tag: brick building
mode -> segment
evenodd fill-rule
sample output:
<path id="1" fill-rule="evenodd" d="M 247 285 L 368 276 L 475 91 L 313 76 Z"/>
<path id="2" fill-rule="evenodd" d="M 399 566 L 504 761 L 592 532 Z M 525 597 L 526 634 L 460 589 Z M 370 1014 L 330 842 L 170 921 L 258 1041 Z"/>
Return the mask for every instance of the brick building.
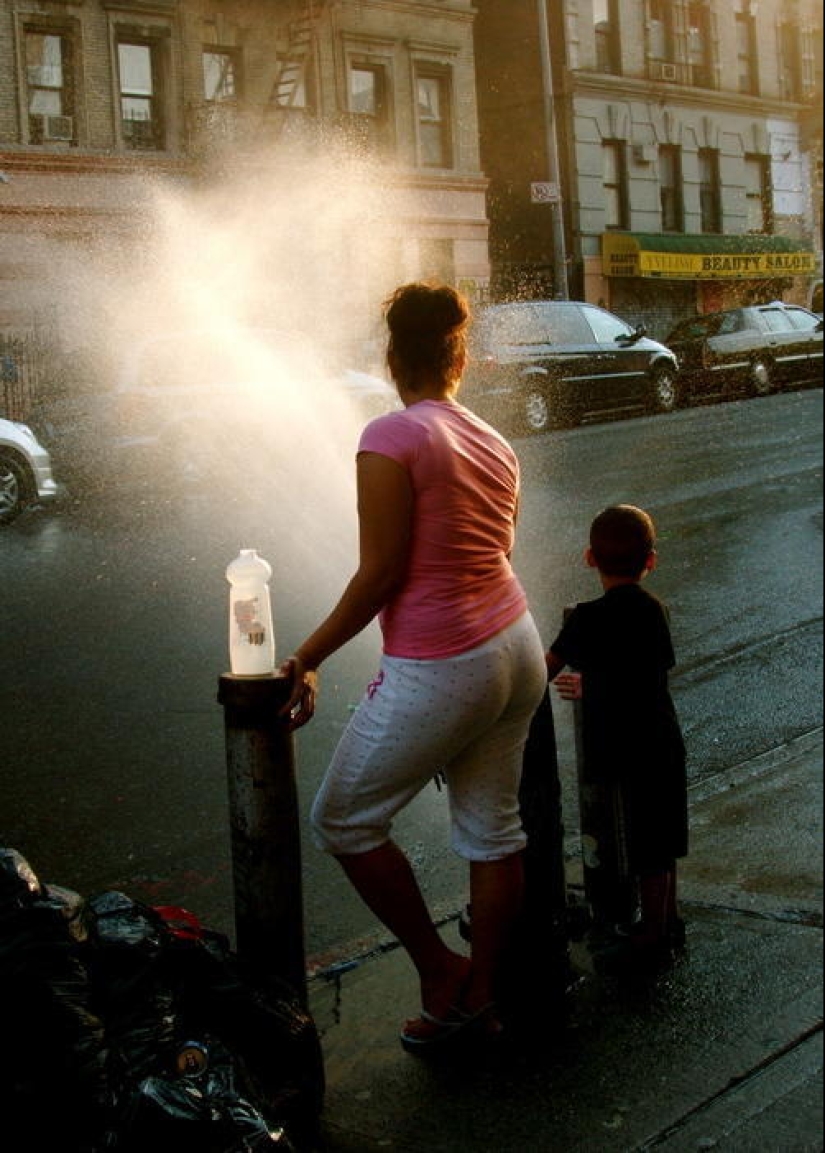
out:
<path id="1" fill-rule="evenodd" d="M 0 0 L 0 333 L 29 328 L 34 322 L 57 333 L 65 327 L 75 302 L 55 280 L 55 268 L 82 263 L 97 249 L 116 240 L 124 264 L 143 247 L 149 227 L 147 183 L 180 191 L 211 187 L 228 171 L 266 172 L 257 215 L 263 230 L 271 213 L 283 210 L 289 190 L 300 183 L 298 169 L 311 163 L 314 186 L 329 184 L 328 205 L 340 194 L 342 146 L 372 168 L 374 192 L 387 208 L 379 225 L 387 234 L 381 267 L 369 267 L 350 234 L 323 254 L 310 243 L 306 260 L 325 261 L 328 280 L 338 278 L 374 311 L 376 294 L 401 278 L 436 274 L 483 293 L 489 276 L 486 186 L 480 167 L 473 47 L 473 9 L 470 0 Z"/>
<path id="2" fill-rule="evenodd" d="M 644 320 L 661 336 L 675 317 L 722 306 L 726 301 L 794 294 L 804 299 L 804 285 L 821 264 L 822 5 L 816 0 L 577 0 L 548 1 L 549 42 L 543 54 L 537 0 L 478 0 L 476 48 L 484 170 L 490 179 L 491 254 L 497 291 L 555 292 L 560 286 L 553 269 L 552 203 L 535 202 L 530 190 L 547 190 L 553 146 L 558 174 L 561 203 L 570 294 L 606 304 L 627 318 Z"/>

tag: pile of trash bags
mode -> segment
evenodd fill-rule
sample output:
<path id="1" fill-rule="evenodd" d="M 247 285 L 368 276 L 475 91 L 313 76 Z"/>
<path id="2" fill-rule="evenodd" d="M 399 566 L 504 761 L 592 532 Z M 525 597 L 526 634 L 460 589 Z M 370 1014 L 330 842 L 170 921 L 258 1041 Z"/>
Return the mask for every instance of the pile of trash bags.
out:
<path id="1" fill-rule="evenodd" d="M 313 1147 L 324 1091 L 321 1049 L 315 1025 L 292 991 L 280 981 L 251 978 L 222 935 L 206 929 L 188 910 L 143 905 L 120 892 L 109 891 L 87 899 L 68 889 L 42 883 L 23 856 L 14 849 L 0 850 L 0 1147 L 15 1134 L 18 1149 L 59 1149 L 63 1153 L 160 1153 L 167 1148 L 200 1153 L 292 1152 Z"/>

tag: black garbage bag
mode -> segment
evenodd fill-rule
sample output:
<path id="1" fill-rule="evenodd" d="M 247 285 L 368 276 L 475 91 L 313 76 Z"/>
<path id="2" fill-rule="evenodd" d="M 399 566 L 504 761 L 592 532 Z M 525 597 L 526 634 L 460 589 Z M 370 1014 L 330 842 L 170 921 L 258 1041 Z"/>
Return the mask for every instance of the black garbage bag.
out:
<path id="1" fill-rule="evenodd" d="M 180 1012 L 194 1034 L 207 1033 L 215 1037 L 232 1053 L 236 1078 L 242 1092 L 260 1106 L 270 1121 L 285 1128 L 290 1138 L 301 1148 L 313 1146 L 324 1097 L 324 1078 L 321 1046 L 314 1021 L 290 986 L 273 975 L 264 976 L 243 963 L 231 950 L 225 936 L 203 928 L 192 914 L 184 910 L 164 908 L 159 910 L 174 934 L 175 943 L 170 955 L 176 971 L 173 984 L 181 991 Z"/>
<path id="2" fill-rule="evenodd" d="M 57 1148 L 68 1151 L 92 1151 L 109 1105 L 104 1026 L 93 1008 L 91 983 L 87 963 L 90 948 L 89 909 L 83 898 L 69 889 L 41 884 L 25 858 L 14 849 L 0 847 L 0 1020 L 2 1024 L 0 1051 L 0 1115 L 4 1131 L 21 1133 L 20 1148 Z"/>
<path id="3" fill-rule="evenodd" d="M 109 1147 L 137 1152 L 158 1145 L 151 1133 L 161 1129 L 175 1135 L 175 1149 L 223 1153 L 279 1143 L 280 1149 L 309 1146 L 314 1138 L 323 1095 L 323 1070 L 319 1039 L 313 1022 L 292 991 L 280 982 L 253 983 L 222 935 L 206 929 L 186 910 L 148 907 L 120 893 L 107 892 L 88 902 L 97 919 L 93 972 L 96 1008 L 106 1023 L 110 1081 L 117 1103 Z M 186 1054 L 202 1051 L 207 1069 L 187 1068 Z M 130 1144 L 141 1131 L 143 1144 Z"/>
<path id="4" fill-rule="evenodd" d="M 274 1153 L 294 1153 L 294 1148 L 283 1129 L 271 1127 L 261 1112 L 241 1096 L 235 1084 L 232 1055 L 218 1042 L 206 1038 L 200 1042 L 186 1043 L 200 1056 L 196 1064 L 179 1061 L 175 1074 L 146 1077 L 136 1084 L 121 1103 L 119 1123 L 108 1147 L 121 1153 L 144 1153 L 148 1150 L 172 1148 L 183 1153 L 237 1153 L 270 1150 Z"/>
<path id="5" fill-rule="evenodd" d="M 18 1132 L 20 1149 L 59 1149 L 61 1153 L 165 1153 L 239 1153 L 277 1148 L 278 1153 L 313 1147 L 323 1096 L 323 1069 L 319 1040 L 312 1020 L 292 990 L 276 980 L 255 981 L 231 951 L 226 937 L 205 929 L 188 910 L 149 907 L 119 892 L 105 892 L 88 901 L 70 890 L 42 884 L 24 858 L 13 849 L 0 849 L 0 1148 L 7 1133 Z"/>
<path id="6" fill-rule="evenodd" d="M 135 1082 L 173 1065 L 178 1034 L 176 990 L 173 985 L 169 962 L 171 936 L 164 921 L 151 907 L 140 904 L 121 892 L 109 891 L 89 899 L 89 907 L 94 917 L 94 946 L 90 960 L 90 967 L 96 1012 L 105 1023 L 108 1055 L 108 1073 L 111 1084 L 117 1093 L 125 1082 Z"/>

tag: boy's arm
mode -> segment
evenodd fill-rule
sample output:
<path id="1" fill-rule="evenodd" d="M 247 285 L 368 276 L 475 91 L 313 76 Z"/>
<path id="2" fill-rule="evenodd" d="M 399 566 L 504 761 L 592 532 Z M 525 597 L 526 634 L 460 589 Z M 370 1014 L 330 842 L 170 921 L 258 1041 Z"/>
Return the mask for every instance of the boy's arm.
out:
<path id="1" fill-rule="evenodd" d="M 548 673 L 548 680 L 553 682 L 566 665 L 566 661 L 559 656 L 551 649 L 546 652 L 545 657 Z"/>

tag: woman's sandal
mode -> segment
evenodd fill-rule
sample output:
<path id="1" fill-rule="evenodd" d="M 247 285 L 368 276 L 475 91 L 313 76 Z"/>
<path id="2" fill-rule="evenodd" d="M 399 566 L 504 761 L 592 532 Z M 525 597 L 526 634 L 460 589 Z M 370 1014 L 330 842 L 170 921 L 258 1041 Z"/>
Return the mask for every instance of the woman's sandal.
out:
<path id="1" fill-rule="evenodd" d="M 410 1032 L 406 1029 L 402 1030 L 399 1039 L 406 1051 L 419 1054 L 437 1051 L 460 1038 L 465 1040 L 469 1033 L 477 1035 L 479 1029 L 491 1015 L 495 1007 L 492 1002 L 473 1013 L 468 1013 L 456 1007 L 451 1008 L 445 1020 L 437 1018 L 425 1010 L 421 1010 L 417 1019 L 425 1023 L 433 1030 L 425 1035 L 418 1035 Z M 497 1036 L 499 1030 L 483 1030 L 483 1035 L 493 1037 Z"/>

